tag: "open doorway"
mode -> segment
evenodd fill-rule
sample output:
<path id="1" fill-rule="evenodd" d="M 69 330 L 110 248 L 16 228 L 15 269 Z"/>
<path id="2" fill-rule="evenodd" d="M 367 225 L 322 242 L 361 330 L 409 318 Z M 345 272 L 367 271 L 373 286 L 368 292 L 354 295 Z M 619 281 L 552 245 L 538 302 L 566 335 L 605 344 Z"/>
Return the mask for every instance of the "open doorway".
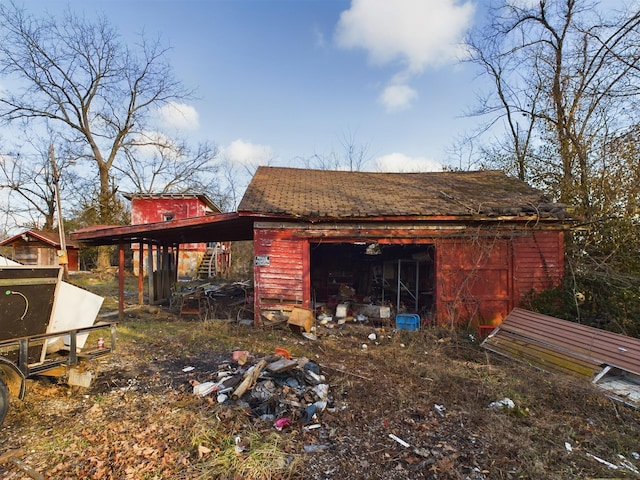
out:
<path id="1" fill-rule="evenodd" d="M 434 245 L 382 245 L 375 243 L 362 244 L 344 243 L 311 243 L 310 248 L 310 256 L 311 266 L 310 273 L 312 297 L 316 303 L 323 304 L 332 309 L 340 302 L 347 301 L 361 304 L 388 305 L 395 312 L 418 313 L 422 319 L 432 318 L 434 307 L 435 278 L 434 271 Z"/>

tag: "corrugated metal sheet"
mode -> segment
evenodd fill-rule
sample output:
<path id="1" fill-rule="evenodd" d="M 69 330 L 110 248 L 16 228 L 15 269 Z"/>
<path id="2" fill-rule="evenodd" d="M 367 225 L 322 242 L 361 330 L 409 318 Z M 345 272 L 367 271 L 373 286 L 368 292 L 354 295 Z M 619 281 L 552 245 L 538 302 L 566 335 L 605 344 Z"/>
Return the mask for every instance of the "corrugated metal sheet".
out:
<path id="1" fill-rule="evenodd" d="M 483 342 L 482 346 L 491 351 L 531 364 L 544 370 L 575 374 L 592 378 L 606 366 L 612 367 L 636 375 L 640 375 L 640 339 L 630 337 L 521 309 L 516 307 L 497 329 L 492 332 Z"/>

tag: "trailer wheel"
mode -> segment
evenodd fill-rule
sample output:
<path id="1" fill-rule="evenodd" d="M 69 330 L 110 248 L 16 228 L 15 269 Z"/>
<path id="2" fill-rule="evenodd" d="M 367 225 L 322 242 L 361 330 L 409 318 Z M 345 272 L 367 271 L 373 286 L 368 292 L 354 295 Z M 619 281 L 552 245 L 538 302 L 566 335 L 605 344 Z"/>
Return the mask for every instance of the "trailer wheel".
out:
<path id="1" fill-rule="evenodd" d="M 0 380 L 0 427 L 3 422 L 8 411 L 9 403 L 9 398 L 8 389 L 5 383 L 1 377 Z"/>

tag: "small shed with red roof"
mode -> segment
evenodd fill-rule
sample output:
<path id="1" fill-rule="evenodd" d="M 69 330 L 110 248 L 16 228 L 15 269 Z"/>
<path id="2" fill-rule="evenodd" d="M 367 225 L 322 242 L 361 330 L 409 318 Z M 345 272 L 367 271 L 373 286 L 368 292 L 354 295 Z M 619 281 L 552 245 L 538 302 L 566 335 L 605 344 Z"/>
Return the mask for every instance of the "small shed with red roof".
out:
<path id="1" fill-rule="evenodd" d="M 31 229 L 15 235 L 0 242 L 0 247 L 11 247 L 10 251 L 6 256 L 12 260 L 24 265 L 51 266 L 56 266 L 60 264 L 61 252 L 60 235 L 56 232 L 54 232 Z M 65 240 L 67 253 L 68 271 L 75 271 L 79 270 L 79 247 L 66 236 Z"/>

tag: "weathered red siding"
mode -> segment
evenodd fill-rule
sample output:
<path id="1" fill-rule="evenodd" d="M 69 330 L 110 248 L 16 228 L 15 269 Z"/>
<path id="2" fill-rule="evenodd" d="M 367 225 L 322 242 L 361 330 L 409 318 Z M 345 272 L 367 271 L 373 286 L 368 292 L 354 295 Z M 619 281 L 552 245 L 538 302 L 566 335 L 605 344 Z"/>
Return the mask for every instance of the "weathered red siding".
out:
<path id="1" fill-rule="evenodd" d="M 255 257 L 269 257 L 269 266 L 255 266 L 256 318 L 261 308 L 277 304 L 310 306 L 309 241 L 376 242 L 383 244 L 422 244 L 435 246 L 435 318 L 438 323 L 452 327 L 499 324 L 513 308 L 519 305 L 523 295 L 533 289 L 537 291 L 557 285 L 562 279 L 564 271 L 563 262 L 564 248 L 562 231 L 534 231 L 522 229 L 486 230 L 437 229 L 415 225 L 348 225 L 341 226 L 284 224 L 270 229 L 266 221 L 254 230 Z"/>
<path id="2" fill-rule="evenodd" d="M 436 244 L 436 282 L 438 291 L 436 297 L 436 319 L 441 325 L 458 326 L 462 324 L 492 324 L 501 321 L 509 312 L 512 306 L 510 267 L 510 241 L 494 237 L 465 237 L 453 239 L 440 239 Z"/>
<path id="3" fill-rule="evenodd" d="M 279 231 L 258 228 L 255 232 L 254 241 L 254 253 L 256 257 L 268 258 L 268 265 L 260 266 L 256 264 L 254 272 L 256 304 L 260 308 L 267 308 L 274 305 L 303 305 L 308 307 L 310 302 L 309 285 L 309 253 L 308 242 L 289 238 Z"/>
<path id="4" fill-rule="evenodd" d="M 169 216 L 173 219 L 178 219 L 189 218 L 206 215 L 206 206 L 199 198 L 141 198 L 133 197 L 131 207 L 131 225 L 160 222 L 165 221 Z M 181 250 L 189 250 L 206 251 L 206 244 L 191 243 L 181 245 Z"/>
<path id="5" fill-rule="evenodd" d="M 538 231 L 527 237 L 522 236 L 514 239 L 513 267 L 515 284 L 515 296 L 519 301 L 523 295 L 533 290 L 540 291 L 560 284 L 564 275 L 563 233 L 554 231 Z M 519 302 L 514 305 L 519 306 Z"/>
<path id="6" fill-rule="evenodd" d="M 147 198 L 133 197 L 131 207 L 131 224 L 141 224 L 161 222 L 170 219 L 182 219 L 206 215 L 206 205 L 198 198 L 165 198 L 161 197 L 155 198 Z M 197 269 L 207 249 L 207 245 L 203 243 L 189 243 L 180 245 L 177 276 L 193 277 L 197 275 Z M 139 270 L 138 261 L 139 243 L 132 244 L 133 256 L 133 270 L 136 274 Z M 145 246 L 143 255 L 145 260 L 148 254 Z M 143 267 L 146 273 L 146 260 Z"/>

